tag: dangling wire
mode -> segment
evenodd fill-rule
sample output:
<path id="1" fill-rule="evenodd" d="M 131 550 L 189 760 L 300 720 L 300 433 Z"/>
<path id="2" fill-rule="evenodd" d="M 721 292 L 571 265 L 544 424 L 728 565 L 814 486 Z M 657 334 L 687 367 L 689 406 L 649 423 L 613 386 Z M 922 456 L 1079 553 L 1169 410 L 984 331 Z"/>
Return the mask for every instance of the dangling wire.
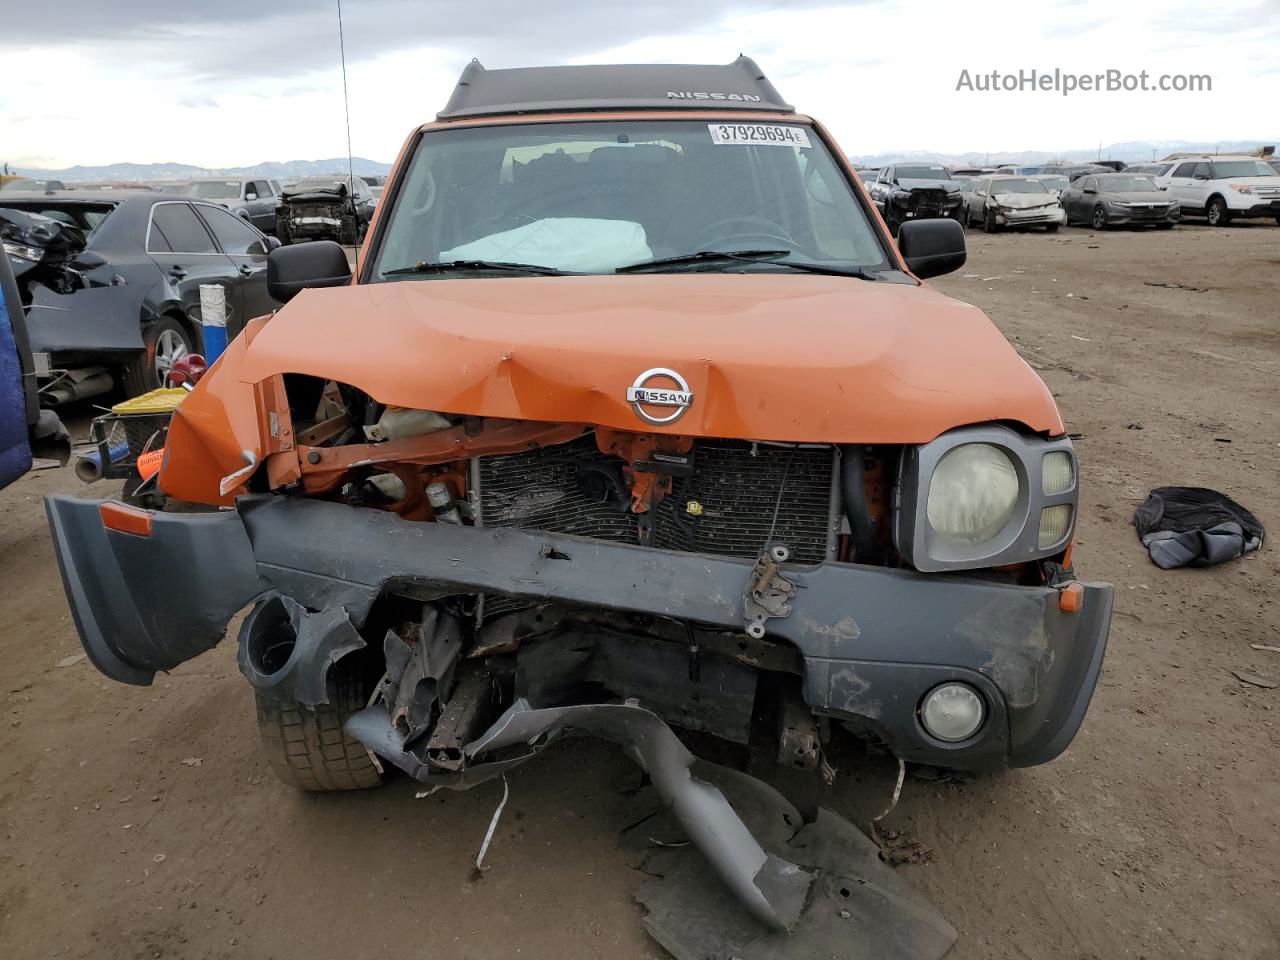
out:
<path id="1" fill-rule="evenodd" d="M 346 131 L 349 175 L 348 192 L 353 214 L 359 218 L 355 200 L 353 162 L 351 139 L 349 103 L 346 68 L 345 63 L 345 43 L 341 5 L 341 0 L 337 0 L 337 8 L 340 44 L 340 54 L 344 101 L 344 110 L 346 122 Z"/>

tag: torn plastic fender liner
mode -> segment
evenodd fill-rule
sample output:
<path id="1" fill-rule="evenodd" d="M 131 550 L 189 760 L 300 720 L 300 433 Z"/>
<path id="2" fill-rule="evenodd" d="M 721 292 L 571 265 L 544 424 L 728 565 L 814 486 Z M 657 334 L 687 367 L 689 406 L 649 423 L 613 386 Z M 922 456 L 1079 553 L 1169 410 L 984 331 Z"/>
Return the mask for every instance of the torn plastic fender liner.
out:
<path id="1" fill-rule="evenodd" d="M 814 874 L 764 850 L 717 787 L 694 778 L 689 771 L 695 759 L 658 715 L 633 704 L 595 704 L 536 709 L 519 699 L 480 737 L 465 746 L 471 780 L 448 785 L 471 786 L 535 755 L 559 736 L 591 735 L 621 745 L 650 777 L 663 800 L 723 882 L 754 917 L 774 930 L 791 930 L 802 914 Z M 364 709 L 348 721 L 346 730 L 366 746 L 420 779 L 431 783 L 431 770 L 403 750 L 403 736 L 393 728 L 383 706 Z M 523 746 L 529 751 L 513 759 L 496 761 L 491 772 L 482 758 L 485 753 Z"/>
<path id="2" fill-rule="evenodd" d="M 274 594 L 260 600 L 241 625 L 237 661 L 242 672 L 258 692 L 311 706 L 328 702 L 327 681 L 330 666 L 346 655 L 367 645 L 343 607 L 330 607 L 313 614 L 287 596 Z"/>
<path id="3" fill-rule="evenodd" d="M 150 685 L 156 671 L 168 670 L 213 647 L 222 638 L 229 618 L 270 587 L 257 573 L 251 545 L 238 515 L 228 512 L 204 514 L 152 514 L 151 536 L 141 537 L 104 528 L 97 502 L 55 494 L 45 500 L 55 550 L 71 609 L 86 653 L 100 671 L 115 680 L 136 685 Z"/>

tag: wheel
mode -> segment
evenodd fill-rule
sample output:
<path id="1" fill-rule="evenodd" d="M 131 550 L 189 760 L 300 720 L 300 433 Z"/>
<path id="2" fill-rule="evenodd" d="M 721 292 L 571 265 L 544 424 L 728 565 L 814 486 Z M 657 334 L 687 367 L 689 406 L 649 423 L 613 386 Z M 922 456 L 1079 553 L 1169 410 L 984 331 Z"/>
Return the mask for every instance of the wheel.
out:
<path id="1" fill-rule="evenodd" d="M 1052 234 L 1058 232 L 1060 225 L 1058 224 L 1047 224 L 1046 227 L 1046 232 Z"/>
<path id="2" fill-rule="evenodd" d="M 995 213 L 991 210 L 986 210 L 984 217 L 983 228 L 986 233 L 994 233 L 998 228 L 995 219 Z"/>
<path id="3" fill-rule="evenodd" d="M 1103 206 L 1097 204 L 1092 211 L 1090 223 L 1092 228 L 1100 231 L 1105 229 L 1107 225 L 1106 212 Z"/>
<path id="4" fill-rule="evenodd" d="M 1210 200 L 1206 210 L 1207 221 L 1210 226 L 1226 226 L 1230 221 L 1230 213 L 1225 202 L 1221 197 L 1215 196 Z"/>
<path id="5" fill-rule="evenodd" d="M 305 791 L 359 790 L 379 786 L 383 775 L 365 747 L 346 733 L 344 724 L 350 716 L 366 706 L 369 690 L 340 662 L 331 668 L 328 683 L 329 703 L 312 708 L 255 692 L 257 704 L 257 720 L 264 753 L 276 776 L 282 781 Z"/>
<path id="6" fill-rule="evenodd" d="M 1170 222 L 1166 222 L 1164 223 L 1160 223 L 1156 225 L 1157 229 L 1165 230 L 1169 230 L 1173 228 L 1175 224 Z"/>
<path id="7" fill-rule="evenodd" d="M 176 361 L 195 350 L 191 335 L 183 325 L 174 318 L 165 316 L 144 329 L 142 335 L 144 349 L 123 372 L 122 381 L 125 391 L 130 397 L 140 395 L 165 385 L 165 376 Z"/>

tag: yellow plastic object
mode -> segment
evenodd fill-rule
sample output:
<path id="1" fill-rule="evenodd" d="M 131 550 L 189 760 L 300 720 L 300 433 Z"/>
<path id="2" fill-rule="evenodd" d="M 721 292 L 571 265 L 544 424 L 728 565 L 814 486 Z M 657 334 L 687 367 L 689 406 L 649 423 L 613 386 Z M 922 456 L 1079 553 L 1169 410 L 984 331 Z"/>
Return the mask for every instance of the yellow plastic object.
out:
<path id="1" fill-rule="evenodd" d="M 117 404 L 110 409 L 113 414 L 123 415 L 163 414 L 170 413 L 178 407 L 189 391 L 183 388 L 159 388 Z"/>

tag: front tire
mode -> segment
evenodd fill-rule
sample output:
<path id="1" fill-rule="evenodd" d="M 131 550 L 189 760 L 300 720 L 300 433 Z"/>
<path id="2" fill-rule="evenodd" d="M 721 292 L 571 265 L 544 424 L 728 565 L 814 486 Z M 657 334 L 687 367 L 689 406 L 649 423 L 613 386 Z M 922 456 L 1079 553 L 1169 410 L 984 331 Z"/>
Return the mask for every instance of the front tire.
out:
<path id="1" fill-rule="evenodd" d="M 264 753 L 276 776 L 285 783 L 305 791 L 331 791 L 367 789 L 381 785 L 382 773 L 364 746 L 346 733 L 345 722 L 353 714 L 366 706 L 368 692 L 358 678 L 340 664 L 332 666 L 328 682 L 328 704 L 319 704 L 315 708 L 255 692 L 258 724 Z"/>
<path id="2" fill-rule="evenodd" d="M 1058 232 L 1060 225 L 1058 224 L 1047 224 L 1046 227 L 1046 232 L 1052 234 Z"/>
<path id="3" fill-rule="evenodd" d="M 1206 215 L 1209 225 L 1215 227 L 1228 225 L 1230 221 L 1230 212 L 1223 198 L 1215 196 L 1210 201 L 1206 209 Z"/>
<path id="4" fill-rule="evenodd" d="M 985 233 L 993 233 L 997 231 L 998 225 L 996 224 L 994 211 L 988 210 L 984 214 L 983 228 Z"/>
<path id="5" fill-rule="evenodd" d="M 1100 205 L 1096 205 L 1092 211 L 1090 223 L 1092 228 L 1099 231 L 1105 230 L 1107 225 L 1106 210 Z"/>
<path id="6" fill-rule="evenodd" d="M 122 377 L 122 384 L 128 396 L 138 396 L 165 385 L 165 376 L 176 361 L 193 352 L 195 348 L 191 334 L 179 321 L 172 317 L 164 316 L 143 330 L 144 349 L 124 371 Z"/>

